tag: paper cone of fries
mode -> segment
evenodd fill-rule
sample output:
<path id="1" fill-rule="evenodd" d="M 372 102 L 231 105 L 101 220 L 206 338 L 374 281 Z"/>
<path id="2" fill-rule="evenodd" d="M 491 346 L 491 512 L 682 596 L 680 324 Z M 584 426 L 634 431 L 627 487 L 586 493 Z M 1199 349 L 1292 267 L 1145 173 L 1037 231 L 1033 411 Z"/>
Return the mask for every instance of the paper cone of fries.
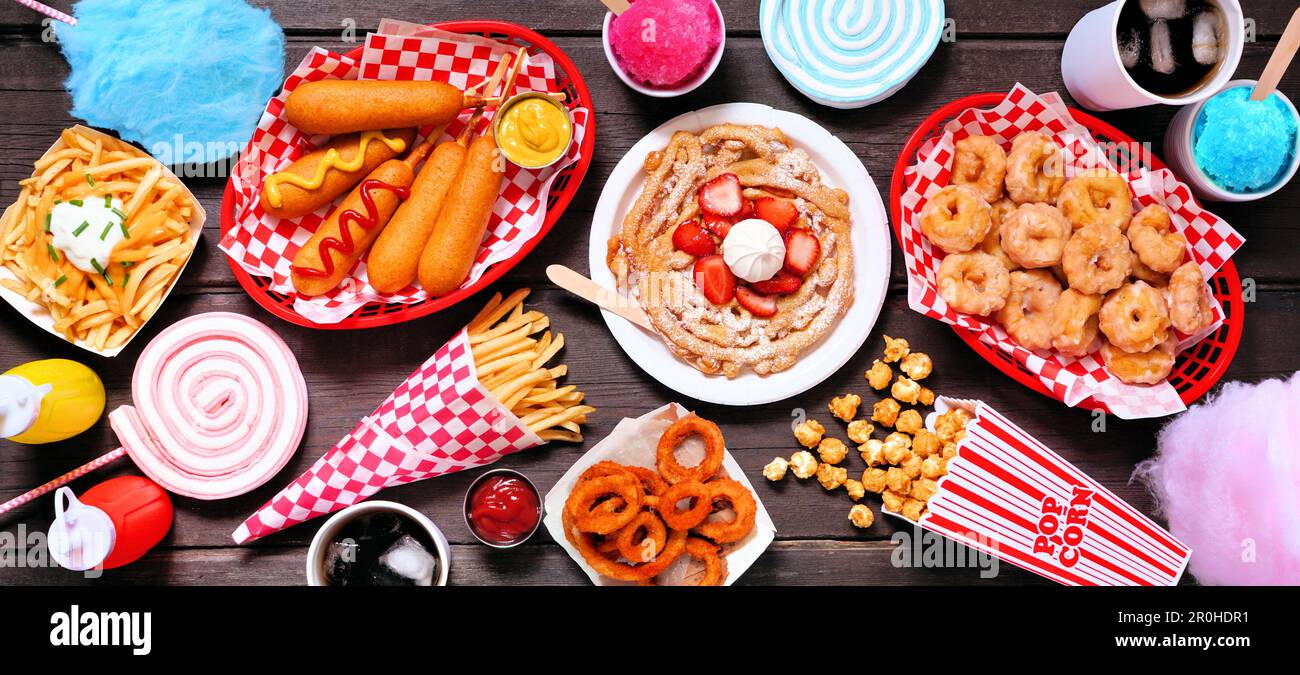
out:
<path id="1" fill-rule="evenodd" d="M 401 384 L 373 413 L 361 420 L 353 430 L 323 455 L 313 466 L 241 524 L 233 534 L 235 543 L 244 543 L 362 501 L 382 489 L 494 463 L 504 456 L 545 442 L 480 384 L 468 335 L 463 329 Z"/>

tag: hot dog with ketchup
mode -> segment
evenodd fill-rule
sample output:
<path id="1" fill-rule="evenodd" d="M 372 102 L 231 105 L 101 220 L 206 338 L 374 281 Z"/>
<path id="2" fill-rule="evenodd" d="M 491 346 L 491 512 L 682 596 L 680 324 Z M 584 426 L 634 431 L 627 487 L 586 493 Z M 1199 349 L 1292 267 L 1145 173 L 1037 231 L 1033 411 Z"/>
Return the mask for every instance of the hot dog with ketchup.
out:
<path id="1" fill-rule="evenodd" d="M 402 204 L 375 243 L 368 258 L 367 267 L 370 284 L 380 293 L 392 293 L 402 290 L 415 280 L 422 253 L 444 208 L 457 208 L 446 204 L 450 189 L 460 173 L 467 155 L 467 134 L 459 139 L 442 143 L 433 152 L 415 180 L 410 198 Z"/>
<path id="2" fill-rule="evenodd" d="M 402 202 L 410 196 L 410 188 L 415 179 L 415 168 L 430 152 L 432 144 L 427 142 L 416 147 L 404 160 L 390 160 L 382 164 L 367 176 L 354 191 L 349 194 L 294 257 L 291 267 L 292 281 L 297 291 L 308 296 L 321 296 L 337 287 L 374 242 Z"/>
<path id="3" fill-rule="evenodd" d="M 419 81 L 345 80 L 323 80 L 302 83 L 285 100 L 284 113 L 289 122 L 302 131 L 313 134 L 337 135 L 381 128 L 416 127 L 444 125 L 455 119 L 464 108 L 484 105 L 483 97 L 466 94 L 456 87 L 442 82 Z"/>
<path id="4" fill-rule="evenodd" d="M 436 223 L 419 261 L 418 274 L 421 285 L 432 296 L 444 295 L 458 288 L 469 274 L 482 241 L 500 191 L 505 165 L 491 131 L 475 140 L 470 146 L 462 170 L 449 190 L 445 206 L 438 215 Z"/>
<path id="5" fill-rule="evenodd" d="M 282 171 L 270 176 L 264 181 L 261 199 L 262 208 L 269 215 L 284 218 L 296 218 L 313 212 L 331 203 L 357 185 L 359 181 L 385 162 L 399 156 L 408 150 L 416 137 L 416 128 L 408 128 L 366 132 L 336 137 L 323 147 L 303 155 Z"/>

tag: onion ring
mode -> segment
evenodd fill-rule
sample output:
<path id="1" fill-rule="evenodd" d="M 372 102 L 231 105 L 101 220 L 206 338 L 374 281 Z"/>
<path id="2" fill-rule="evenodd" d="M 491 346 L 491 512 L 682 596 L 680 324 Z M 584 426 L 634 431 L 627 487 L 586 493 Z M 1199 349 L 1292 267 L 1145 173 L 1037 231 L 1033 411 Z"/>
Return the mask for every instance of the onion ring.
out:
<path id="1" fill-rule="evenodd" d="M 698 481 L 688 480 L 673 485 L 660 497 L 659 511 L 664 523 L 670 528 L 676 530 L 688 530 L 702 523 L 712 512 L 712 493 L 708 486 Z M 693 499 L 693 504 L 684 510 L 679 509 L 679 503 L 686 499 Z"/>
<path id="2" fill-rule="evenodd" d="M 663 550 L 650 562 L 639 565 L 631 565 L 612 560 L 598 550 L 593 536 L 578 529 L 566 510 L 562 519 L 567 539 L 579 552 L 590 566 L 599 574 L 616 580 L 636 582 L 647 580 L 659 575 L 681 556 L 684 551 L 687 538 L 687 531 L 671 531 Z"/>
<path id="3" fill-rule="evenodd" d="M 720 548 L 707 540 L 696 537 L 689 537 L 686 543 L 685 551 L 687 555 L 704 563 L 705 567 L 704 576 L 694 585 L 699 586 L 722 586 L 727 576 L 727 566 L 725 558 L 720 554 Z"/>
<path id="4" fill-rule="evenodd" d="M 705 484 L 711 495 L 712 503 L 724 502 L 729 503 L 736 515 L 730 520 L 707 520 L 691 530 L 719 544 L 738 541 L 748 535 L 754 527 L 757 509 L 757 503 L 752 493 L 742 483 L 729 479 L 718 479 Z"/>
<path id="5" fill-rule="evenodd" d="M 617 532 L 614 536 L 619 554 L 628 562 L 639 563 L 653 560 L 663 551 L 668 539 L 668 529 L 660 517 L 649 511 L 640 511 L 629 524 Z"/>
<path id="6" fill-rule="evenodd" d="M 639 481 L 629 473 L 600 476 L 584 481 L 576 485 L 566 501 L 565 512 L 571 516 L 576 527 L 585 532 L 597 534 L 610 534 L 624 527 L 635 518 L 641 507 L 643 492 Z M 623 501 L 622 509 L 600 508 L 602 500 L 615 495 Z"/>
<path id="7" fill-rule="evenodd" d="M 725 450 L 725 442 L 721 432 L 717 425 L 692 414 L 678 420 L 668 427 L 659 440 L 656 452 L 656 463 L 659 473 L 668 483 L 673 484 L 690 479 L 704 482 L 713 477 L 721 467 Z M 692 434 L 700 436 L 705 443 L 706 455 L 700 463 L 693 467 L 684 467 L 677 460 L 675 454 L 676 449 L 684 439 Z"/>

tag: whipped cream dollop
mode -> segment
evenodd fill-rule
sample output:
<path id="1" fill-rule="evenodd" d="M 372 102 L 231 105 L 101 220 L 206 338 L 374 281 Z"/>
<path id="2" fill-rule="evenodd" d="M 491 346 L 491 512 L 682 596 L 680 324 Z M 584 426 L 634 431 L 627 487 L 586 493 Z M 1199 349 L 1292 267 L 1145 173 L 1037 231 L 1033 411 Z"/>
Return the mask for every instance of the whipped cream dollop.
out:
<path id="1" fill-rule="evenodd" d="M 739 278 L 751 283 L 769 280 L 783 267 L 786 251 L 784 242 L 780 233 L 772 224 L 760 219 L 748 219 L 734 224 L 722 244 L 722 252 L 724 260 L 733 273 Z"/>

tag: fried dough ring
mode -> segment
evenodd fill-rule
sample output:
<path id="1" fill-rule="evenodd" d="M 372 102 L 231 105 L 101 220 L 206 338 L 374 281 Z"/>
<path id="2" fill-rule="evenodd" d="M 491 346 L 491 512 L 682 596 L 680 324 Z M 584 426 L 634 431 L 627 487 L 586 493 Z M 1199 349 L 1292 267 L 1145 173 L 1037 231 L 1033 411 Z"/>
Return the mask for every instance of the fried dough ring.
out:
<path id="1" fill-rule="evenodd" d="M 576 484 L 565 503 L 565 512 L 571 516 L 576 527 L 585 532 L 604 535 L 612 533 L 624 527 L 635 518 L 641 507 L 643 492 L 639 481 L 630 472 L 594 477 Z M 623 503 L 621 508 L 600 508 L 603 501 L 612 496 L 618 497 Z"/>
<path id="2" fill-rule="evenodd" d="M 1193 335 L 1210 324 L 1214 320 L 1212 306 L 1207 296 L 1205 279 L 1199 265 L 1194 261 L 1189 261 L 1176 269 L 1170 277 L 1168 288 L 1169 318 L 1174 328 L 1186 335 Z"/>
<path id="3" fill-rule="evenodd" d="M 707 538 L 718 544 L 734 542 L 743 538 L 751 532 L 755 524 L 757 504 L 754 496 L 745 486 L 734 480 L 724 478 L 711 481 L 706 484 L 710 494 L 710 501 L 714 504 L 721 502 L 729 503 L 736 515 L 730 520 L 706 520 L 695 527 L 691 531 Z"/>
<path id="4" fill-rule="evenodd" d="M 1125 383 L 1147 385 L 1156 384 L 1165 380 L 1172 370 L 1176 360 L 1176 339 L 1171 336 L 1151 350 L 1139 353 L 1129 353 L 1115 347 L 1108 342 L 1103 342 L 1101 350 L 1102 358 L 1109 372 Z"/>
<path id="5" fill-rule="evenodd" d="M 1171 273 L 1181 265 L 1186 255 L 1187 243 L 1185 237 L 1174 229 L 1170 214 L 1164 206 L 1153 204 L 1145 208 L 1133 217 L 1127 232 L 1133 250 L 1144 265 L 1159 273 Z"/>
<path id="6" fill-rule="evenodd" d="M 1052 346 L 1063 355 L 1080 357 L 1092 352 L 1097 342 L 1099 332 L 1097 316 L 1104 298 L 1100 295 L 1086 294 L 1072 288 L 1064 291 L 1060 296 L 1055 307 L 1052 325 Z"/>
<path id="7" fill-rule="evenodd" d="M 1057 208 L 1047 204 L 1035 203 L 1023 205 L 1005 216 L 999 227 L 1001 248 L 1011 260 L 1020 266 L 1029 269 L 1051 267 L 1060 263 L 1067 242 L 1073 230 L 1069 222 Z"/>
<path id="8" fill-rule="evenodd" d="M 576 548 L 586 561 L 598 574 L 617 580 L 636 582 L 647 580 L 659 575 L 681 556 L 684 551 L 688 533 L 684 531 L 670 531 L 667 541 L 661 552 L 651 561 L 643 564 L 635 565 L 621 563 L 606 556 L 599 550 L 592 534 L 581 531 L 574 523 L 566 510 L 562 518 L 566 538 Z"/>
<path id="9" fill-rule="evenodd" d="M 1126 181 L 1119 175 L 1104 169 L 1093 169 L 1075 176 L 1065 183 L 1057 200 L 1057 205 L 1076 229 L 1095 224 L 1109 225 L 1123 231 L 1127 229 L 1133 214 L 1132 197 Z"/>
<path id="10" fill-rule="evenodd" d="M 1061 294 L 1060 284 L 1050 272 L 1042 269 L 1010 273 L 1010 292 L 1005 305 L 998 313 L 997 318 L 1015 341 L 1024 347 L 1033 350 L 1046 350 L 1052 347 L 1052 330 L 1055 308 Z"/>
<path id="11" fill-rule="evenodd" d="M 1065 181 L 1063 164 L 1060 154 L 1060 148 L 1050 136 L 1036 132 L 1027 132 L 1019 135 L 1013 140 L 1007 163 L 1006 190 L 1011 199 L 1018 204 L 1042 202 L 1055 203 Z"/>
<path id="12" fill-rule="evenodd" d="M 713 505 L 711 491 L 705 484 L 695 480 L 685 480 L 668 487 L 661 497 L 659 505 L 659 513 L 667 527 L 676 530 L 688 530 L 700 524 L 711 514 Z M 680 502 L 687 499 L 694 500 L 686 509 L 679 508 Z"/>
<path id="13" fill-rule="evenodd" d="M 675 484 L 684 480 L 693 480 L 704 482 L 713 477 L 721 467 L 725 451 L 725 443 L 722 433 L 716 424 L 692 414 L 675 421 L 660 438 L 656 451 L 656 466 L 661 476 L 670 484 Z M 675 455 L 676 449 L 685 438 L 693 434 L 701 437 L 705 444 L 706 452 L 704 459 L 697 465 L 692 467 L 684 467 L 678 461 Z"/>
<path id="14" fill-rule="evenodd" d="M 1062 264 L 1070 287 L 1087 294 L 1103 294 L 1122 286 L 1132 270 L 1132 256 L 1129 243 L 1118 229 L 1105 224 L 1093 224 L 1078 229 L 1073 233 L 1065 247 Z"/>
<path id="15" fill-rule="evenodd" d="M 1113 346 L 1132 354 L 1148 352 L 1168 338 L 1170 322 L 1167 302 L 1160 291 L 1141 281 L 1135 281 L 1109 294 L 1099 312 L 1099 328 Z"/>
<path id="16" fill-rule="evenodd" d="M 613 537 L 619 554 L 628 562 L 639 563 L 654 560 L 663 550 L 668 540 L 668 529 L 663 520 L 652 511 L 640 511 L 629 524 L 619 530 Z"/>
<path id="17" fill-rule="evenodd" d="M 948 253 L 959 253 L 969 251 L 974 248 L 984 239 L 992 225 L 991 207 L 973 188 L 959 185 L 949 185 L 933 195 L 927 202 L 920 214 L 921 231 L 932 243 Z"/>
<path id="18" fill-rule="evenodd" d="M 1002 198 L 1004 191 L 1004 182 L 1007 170 L 1007 154 L 995 140 L 987 136 L 978 135 L 968 137 L 956 142 L 950 184 L 967 186 L 973 189 L 988 203 L 993 203 Z"/>
<path id="19" fill-rule="evenodd" d="M 940 295 L 954 311 L 982 316 L 986 316 L 1001 309 L 1005 304 L 1010 288 L 1010 280 L 1008 271 L 1002 261 L 989 254 L 980 252 L 949 254 L 940 264 L 937 281 Z"/>

